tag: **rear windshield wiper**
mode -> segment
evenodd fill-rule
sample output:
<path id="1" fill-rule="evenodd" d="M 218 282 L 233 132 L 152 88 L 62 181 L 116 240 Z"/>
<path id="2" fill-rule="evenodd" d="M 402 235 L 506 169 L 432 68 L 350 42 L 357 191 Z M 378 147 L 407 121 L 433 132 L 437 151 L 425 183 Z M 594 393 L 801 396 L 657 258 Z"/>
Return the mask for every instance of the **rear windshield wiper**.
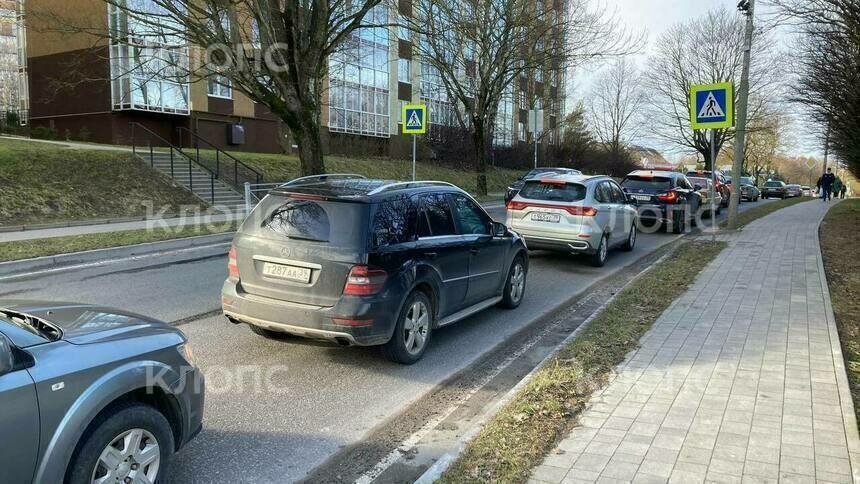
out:
<path id="1" fill-rule="evenodd" d="M 46 321 L 31 315 L 7 309 L 0 308 L 0 315 L 4 316 L 7 321 L 23 329 L 39 336 L 41 336 L 51 341 L 59 340 L 62 336 L 62 332 L 60 328 Z"/>

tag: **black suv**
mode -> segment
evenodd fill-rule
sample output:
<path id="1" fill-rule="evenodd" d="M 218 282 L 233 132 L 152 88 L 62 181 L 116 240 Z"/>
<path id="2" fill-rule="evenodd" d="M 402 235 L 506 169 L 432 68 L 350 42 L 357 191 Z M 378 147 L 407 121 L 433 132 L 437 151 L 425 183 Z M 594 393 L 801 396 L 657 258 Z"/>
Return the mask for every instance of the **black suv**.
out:
<path id="1" fill-rule="evenodd" d="M 260 202 L 236 234 L 228 259 L 228 277 L 222 289 L 222 307 L 231 322 L 248 324 L 254 332 L 271 339 L 291 335 L 331 341 L 341 345 L 383 345 L 384 354 L 393 361 L 411 365 L 422 357 L 433 330 L 495 305 L 514 309 L 523 301 L 529 257 L 523 240 L 504 225 L 495 222 L 471 196 L 450 184 L 438 182 L 396 182 L 327 176 L 301 179 L 276 188 Z"/>
<path id="2" fill-rule="evenodd" d="M 620 184 L 629 198 L 637 203 L 640 221 L 651 221 L 655 223 L 663 223 L 667 230 L 671 230 L 675 233 L 681 233 L 685 231 L 689 224 L 695 222 L 695 218 L 701 206 L 701 197 L 685 175 L 677 172 L 649 170 L 637 170 L 627 175 Z"/>

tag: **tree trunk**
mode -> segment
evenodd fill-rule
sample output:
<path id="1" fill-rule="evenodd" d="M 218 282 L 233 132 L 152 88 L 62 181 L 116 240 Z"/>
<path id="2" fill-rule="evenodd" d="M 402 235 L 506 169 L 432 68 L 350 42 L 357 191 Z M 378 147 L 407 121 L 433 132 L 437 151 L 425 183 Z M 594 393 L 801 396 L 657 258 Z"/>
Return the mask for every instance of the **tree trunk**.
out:
<path id="1" fill-rule="evenodd" d="M 278 143 L 283 153 L 288 155 L 292 153 L 293 141 L 291 131 L 284 121 L 280 119 L 277 120 L 278 136 Z"/>
<path id="2" fill-rule="evenodd" d="M 483 122 L 473 120 L 473 127 L 472 136 L 474 145 L 475 153 L 476 186 L 477 194 L 483 196 L 488 195 L 487 178 L 486 174 L 488 162 L 488 150 L 485 131 L 485 126 Z"/>
<path id="3" fill-rule="evenodd" d="M 320 133 L 320 128 L 314 120 L 309 119 L 300 124 L 301 130 L 293 130 L 293 137 L 298 148 L 301 170 L 301 176 L 317 175 L 326 173 L 323 155 L 321 138 Z"/>

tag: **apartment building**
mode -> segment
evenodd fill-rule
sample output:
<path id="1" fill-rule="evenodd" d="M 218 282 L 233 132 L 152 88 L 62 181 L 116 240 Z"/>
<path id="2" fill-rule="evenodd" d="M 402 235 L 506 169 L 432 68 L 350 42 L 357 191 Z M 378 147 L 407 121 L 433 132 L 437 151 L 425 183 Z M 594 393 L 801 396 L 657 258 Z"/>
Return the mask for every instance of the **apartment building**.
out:
<path id="1" fill-rule="evenodd" d="M 27 99 L 30 127 L 52 128 L 58 135 L 76 137 L 83 127 L 92 141 L 128 145 L 132 136 L 131 123 L 140 123 L 172 143 L 180 142 L 181 127 L 192 131 L 220 148 L 240 151 L 281 152 L 277 120 L 264 108 L 233 87 L 224 79 L 187 79 L 165 76 L 137 64 L 143 54 L 193 57 L 195 49 L 165 45 L 136 44 L 129 16 L 101 0 L 25 0 L 25 49 Z M 405 156 L 412 140 L 400 135 L 401 107 L 403 103 L 424 102 L 429 105 L 431 130 L 436 126 L 455 126 L 457 104 L 449 99 L 442 84 L 432 67 L 414 58 L 409 31 L 392 27 L 363 29 L 348 40 L 343 51 L 332 56 L 321 117 L 324 147 L 334 153 Z M 538 73 L 511 86 L 499 110 L 496 144 L 501 148 L 532 142 L 527 128 L 527 110 L 536 105 L 544 109 L 545 143 L 552 144 L 559 138 L 556 123 L 563 109 L 563 78 L 555 75 L 545 79 Z M 398 15 L 411 15 L 411 2 L 402 0 L 397 8 L 377 7 L 370 14 L 374 24 L 392 24 Z M 70 31 L 51 24 L 57 17 L 87 28 Z M 91 35 L 85 31 L 113 32 L 110 40 Z M 238 125 L 245 131 L 243 141 L 230 135 Z M 549 100 L 546 106 L 540 106 L 543 99 Z"/>

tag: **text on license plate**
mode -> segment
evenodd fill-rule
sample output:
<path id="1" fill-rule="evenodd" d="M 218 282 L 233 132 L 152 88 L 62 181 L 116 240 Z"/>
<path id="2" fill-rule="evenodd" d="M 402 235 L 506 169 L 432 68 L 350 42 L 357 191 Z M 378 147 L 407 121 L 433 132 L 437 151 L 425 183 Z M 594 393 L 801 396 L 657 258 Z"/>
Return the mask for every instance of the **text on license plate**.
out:
<path id="1" fill-rule="evenodd" d="M 651 196 L 649 195 L 632 195 L 634 199 L 635 199 L 639 201 L 651 201 Z"/>
<path id="2" fill-rule="evenodd" d="M 277 278 L 306 283 L 310 282 L 311 273 L 311 269 L 307 268 L 285 265 L 265 262 L 263 266 L 263 275 Z"/>
<path id="3" fill-rule="evenodd" d="M 539 213 L 532 213 L 531 217 L 533 221 L 558 223 L 560 220 L 560 214 L 537 212 Z"/>

